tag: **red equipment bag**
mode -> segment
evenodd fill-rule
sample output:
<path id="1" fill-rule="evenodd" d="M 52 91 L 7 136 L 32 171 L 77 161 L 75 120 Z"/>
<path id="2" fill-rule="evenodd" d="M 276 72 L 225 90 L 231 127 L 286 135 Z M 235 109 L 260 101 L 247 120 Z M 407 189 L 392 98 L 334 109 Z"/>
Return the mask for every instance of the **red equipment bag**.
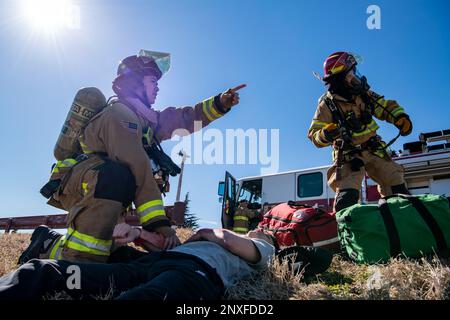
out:
<path id="1" fill-rule="evenodd" d="M 293 245 L 319 247 L 334 252 L 338 252 L 340 247 L 337 229 L 337 224 L 334 213 L 327 213 L 320 209 L 302 204 L 298 204 L 290 200 L 288 203 L 283 203 L 276 206 L 265 214 L 262 221 L 258 224 L 258 229 L 274 236 L 279 246 L 295 246 Z"/>

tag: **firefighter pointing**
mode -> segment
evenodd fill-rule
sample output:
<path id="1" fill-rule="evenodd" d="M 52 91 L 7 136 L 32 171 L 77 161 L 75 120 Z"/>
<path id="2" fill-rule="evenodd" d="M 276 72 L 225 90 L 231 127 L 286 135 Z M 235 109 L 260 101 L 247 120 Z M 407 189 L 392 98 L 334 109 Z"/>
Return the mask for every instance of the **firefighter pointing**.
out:
<path id="1" fill-rule="evenodd" d="M 401 106 L 395 100 L 388 100 L 374 92 L 370 90 L 366 77 L 359 75 L 356 68 L 357 61 L 354 55 L 346 52 L 336 52 L 329 56 L 324 63 L 324 77 L 322 78 L 328 89 L 326 93 L 320 97 L 317 108 L 308 132 L 308 138 L 319 148 L 333 145 L 333 165 L 328 172 L 328 184 L 336 192 L 335 203 L 335 212 L 348 207 L 358 202 L 361 184 L 365 171 L 379 186 L 379 191 L 383 197 L 395 193 L 410 194 L 405 184 L 403 168 L 399 165 L 392 161 L 387 151 L 387 146 L 377 134 L 378 125 L 374 118 L 394 124 L 400 130 L 400 135 L 405 136 L 410 134 L 412 130 L 412 124 L 409 117 Z"/>
<path id="2" fill-rule="evenodd" d="M 30 245 L 18 260 L 21 264 L 33 258 L 62 259 L 77 262 L 106 262 L 113 246 L 113 229 L 133 202 L 144 230 L 160 232 L 165 238 L 164 248 L 169 249 L 180 243 L 165 214 L 161 193 L 169 175 L 176 176 L 180 170 L 161 149 L 160 142 L 171 138 L 175 130 L 184 129 L 194 133 L 194 121 L 200 121 L 205 126 L 224 115 L 239 102 L 239 90 L 246 86 L 241 85 L 209 98 L 191 107 L 176 108 L 170 107 L 158 112 L 152 108 L 159 90 L 158 81 L 170 67 L 170 54 L 141 50 L 140 54 L 127 57 L 120 62 L 112 87 L 117 96 L 110 98 L 107 103 L 102 93 L 96 88 L 83 88 L 77 94 L 55 148 L 55 156 L 58 161 L 54 167 L 49 181 L 40 192 L 49 199 L 49 204 L 68 211 L 67 222 L 67 234 L 63 236 L 45 226 L 38 227 L 32 236 Z"/>

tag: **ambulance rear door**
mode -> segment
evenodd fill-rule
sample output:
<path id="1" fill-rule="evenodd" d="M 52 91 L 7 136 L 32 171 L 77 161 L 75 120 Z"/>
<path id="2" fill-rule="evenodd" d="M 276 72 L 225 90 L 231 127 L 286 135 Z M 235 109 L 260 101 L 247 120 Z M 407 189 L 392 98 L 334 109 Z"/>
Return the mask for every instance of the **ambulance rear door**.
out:
<path id="1" fill-rule="evenodd" d="M 222 203 L 221 218 L 222 226 L 223 228 L 233 230 L 233 219 L 235 210 L 236 198 L 236 180 L 227 170 L 225 176 L 225 181 L 219 183 L 218 193 L 221 197 Z"/>

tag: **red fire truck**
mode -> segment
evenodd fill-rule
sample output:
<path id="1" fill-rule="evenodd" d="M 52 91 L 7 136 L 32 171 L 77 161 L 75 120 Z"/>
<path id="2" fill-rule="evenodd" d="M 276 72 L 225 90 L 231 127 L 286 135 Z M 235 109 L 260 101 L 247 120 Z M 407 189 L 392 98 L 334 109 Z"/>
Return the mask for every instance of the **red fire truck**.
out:
<path id="1" fill-rule="evenodd" d="M 262 215 L 275 205 L 290 200 L 320 207 L 326 211 L 332 210 L 335 193 L 327 184 L 327 171 L 331 165 L 260 176 L 246 177 L 236 180 L 230 173 L 226 171 L 225 180 L 219 183 L 219 195 L 222 199 L 222 225 L 226 228 L 231 228 L 233 219 L 234 208 L 239 201 L 244 199 L 248 200 L 251 206 L 258 209 Z M 404 144 L 402 150 L 398 152 L 392 152 L 393 159 L 404 167 L 407 185 L 412 194 L 418 194 L 431 193 L 444 195 L 450 198 L 450 130 L 439 131 L 419 134 L 419 140 Z M 375 203 L 380 198 L 376 184 L 373 180 L 366 176 L 362 184 L 360 199 L 362 203 Z M 257 221 L 252 225 L 256 226 Z"/>

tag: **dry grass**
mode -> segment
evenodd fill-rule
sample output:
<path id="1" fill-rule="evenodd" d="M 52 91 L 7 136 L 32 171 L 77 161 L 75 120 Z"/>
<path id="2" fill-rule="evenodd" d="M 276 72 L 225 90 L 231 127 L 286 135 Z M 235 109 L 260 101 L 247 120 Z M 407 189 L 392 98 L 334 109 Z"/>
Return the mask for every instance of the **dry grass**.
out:
<path id="1" fill-rule="evenodd" d="M 226 299 L 262 300 L 266 299 L 283 300 L 315 300 L 319 299 L 356 300 L 362 299 L 385 300 L 435 300 L 450 299 L 450 260 L 439 260 L 436 256 L 432 259 L 410 260 L 400 260 L 392 259 L 388 264 L 380 265 L 357 265 L 344 259 L 338 255 L 335 255 L 331 266 L 326 272 L 313 278 L 304 279 L 302 275 L 294 275 L 287 266 L 287 260 L 281 263 L 274 261 L 268 270 L 241 281 L 224 295 Z M 22 250 L 28 245 L 29 235 L 25 234 L 12 234 L 10 235 L 0 235 L 0 276 L 15 269 L 17 260 Z M 186 229 L 177 229 L 180 240 L 184 241 L 192 234 L 192 230 Z M 45 297 L 49 299 L 67 299 L 68 295 L 60 294 L 55 296 Z M 97 298 L 107 299 L 111 296 Z"/>
<path id="2" fill-rule="evenodd" d="M 29 243 L 30 234 L 0 234 L 0 276 L 4 274 L 9 273 L 17 267 L 17 262 L 21 253 L 25 250 Z"/>
<path id="3" fill-rule="evenodd" d="M 268 271 L 255 276 L 251 279 L 247 279 L 240 282 L 226 294 L 228 299 L 261 299 L 320 300 L 324 299 L 343 300 L 437 300 L 450 299 L 450 260 L 440 260 L 436 257 L 431 259 L 411 260 L 392 259 L 389 263 L 382 265 L 358 265 L 343 259 L 339 255 L 335 255 L 331 266 L 326 272 L 313 278 L 304 279 L 302 275 L 295 275 L 290 272 L 286 263 L 273 263 Z"/>

